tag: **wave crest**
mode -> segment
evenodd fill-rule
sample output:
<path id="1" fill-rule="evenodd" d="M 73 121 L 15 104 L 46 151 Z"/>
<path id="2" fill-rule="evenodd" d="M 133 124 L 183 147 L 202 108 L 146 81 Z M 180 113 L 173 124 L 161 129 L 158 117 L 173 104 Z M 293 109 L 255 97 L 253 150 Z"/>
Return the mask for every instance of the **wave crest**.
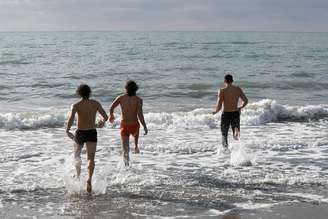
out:
<path id="1" fill-rule="evenodd" d="M 241 120 L 241 125 L 260 125 L 272 122 L 284 122 L 288 121 L 307 122 L 310 120 L 317 120 L 323 118 L 328 117 L 328 105 L 316 105 L 294 106 L 283 105 L 278 103 L 275 100 L 265 99 L 250 104 L 242 111 Z M 199 108 L 188 112 L 174 112 L 170 113 L 166 112 L 157 113 L 151 112 L 145 114 L 145 119 L 149 127 L 153 129 L 198 129 L 214 129 L 220 127 L 220 114 L 213 116 L 210 109 Z M 18 129 L 22 130 L 27 129 L 54 128 L 63 127 L 66 119 L 66 113 L 60 112 L 53 112 L 49 113 L 45 112 L 22 112 L 20 113 L 0 113 L 0 128 L 5 129 Z M 116 121 L 112 127 L 119 127 L 119 121 Z"/>
<path id="2" fill-rule="evenodd" d="M 8 113 L 0 114 L 0 128 L 5 129 L 18 129 L 22 130 L 27 129 L 50 128 L 62 127 L 63 126 L 65 122 L 66 116 L 64 113 L 48 113 L 28 112 L 24 112 L 20 113 Z"/>
<path id="3" fill-rule="evenodd" d="M 307 122 L 312 119 L 318 119 L 323 118 L 328 116 L 328 105 L 316 105 L 294 106 L 282 105 L 278 103 L 274 100 L 269 99 L 265 99 L 260 101 L 250 104 L 244 112 L 243 110 L 242 119 L 243 123 L 249 125 L 258 125 L 273 122 L 297 121 L 300 122 Z"/>
<path id="4" fill-rule="evenodd" d="M 307 122 L 313 119 L 313 120 L 328 117 L 328 105 L 316 105 L 294 106 L 283 105 L 279 104 L 274 100 L 265 99 L 263 100 L 250 104 L 242 111 L 241 120 L 241 124 L 246 125 L 260 125 L 272 122 L 284 122 L 288 121 Z M 146 114 L 147 121 L 152 127 L 159 128 L 182 128 L 186 129 L 201 128 L 218 128 L 220 124 L 219 115 L 212 116 L 210 109 L 198 109 L 188 112 L 162 113 L 150 113 Z"/>

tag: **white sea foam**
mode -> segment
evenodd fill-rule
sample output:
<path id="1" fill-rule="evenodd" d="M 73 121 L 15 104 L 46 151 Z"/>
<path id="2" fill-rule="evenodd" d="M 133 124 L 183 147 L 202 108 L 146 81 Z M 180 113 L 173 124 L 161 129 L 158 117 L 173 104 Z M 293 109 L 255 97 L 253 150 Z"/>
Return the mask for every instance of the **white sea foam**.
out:
<path id="1" fill-rule="evenodd" d="M 231 156 L 230 161 L 231 165 L 236 166 L 249 166 L 253 165 L 254 162 L 255 164 L 255 157 L 253 157 L 248 153 L 246 151 L 245 147 L 239 142 L 233 145 L 231 152 Z"/>
<path id="2" fill-rule="evenodd" d="M 294 106 L 282 105 L 273 100 L 265 99 L 248 105 L 246 109 L 242 113 L 242 123 L 249 125 L 256 125 L 279 121 L 300 120 L 308 121 L 307 120 L 320 118 L 328 116 L 328 105 L 316 105 Z"/>
<path id="3" fill-rule="evenodd" d="M 306 121 L 319 118 L 328 117 L 328 105 L 316 105 L 294 106 L 282 105 L 273 100 L 266 99 L 249 104 L 246 109 L 242 111 L 241 122 L 244 125 L 259 125 L 271 122 L 288 121 L 298 120 L 296 121 Z M 150 129 L 214 129 L 220 126 L 219 114 L 213 116 L 210 109 L 199 108 L 188 112 L 175 112 L 169 113 L 165 112 L 159 113 L 149 112 L 144 115 Z M 0 128 L 5 129 L 35 129 L 42 128 L 63 127 L 67 118 L 66 113 L 60 112 L 53 112 L 49 113 L 45 112 L 23 112 L 19 113 L 4 113 L 0 114 Z M 115 128 L 119 127 L 119 123 L 117 120 L 111 127 Z"/>
<path id="4" fill-rule="evenodd" d="M 245 125 L 259 125 L 271 122 L 288 121 L 298 120 L 305 121 L 312 119 L 322 118 L 328 116 L 328 105 L 321 105 L 291 106 L 278 104 L 275 100 L 265 99 L 263 100 L 249 104 L 246 109 L 242 111 L 241 123 Z M 146 114 L 146 118 L 151 127 L 158 128 L 182 128 L 186 129 L 201 128 L 208 128 L 210 129 L 219 127 L 219 115 L 212 116 L 210 109 L 198 109 L 188 112 L 164 113 L 150 113 Z"/>
<path id="5" fill-rule="evenodd" d="M 328 199 L 325 197 L 321 195 L 313 194 L 303 193 L 299 193 L 295 192 L 297 193 L 279 193 L 280 195 L 284 195 L 289 196 L 298 197 L 308 200 L 310 202 L 316 201 L 317 202 L 328 203 Z"/>
<path id="6" fill-rule="evenodd" d="M 66 190 L 69 195 L 79 195 L 85 193 L 86 189 L 86 184 L 87 178 L 86 173 L 82 172 L 80 178 L 76 177 L 75 161 L 70 157 L 66 157 L 65 160 L 63 167 L 66 171 L 64 172 L 63 179 Z M 107 185 L 107 177 L 104 172 L 102 172 L 96 171 L 98 172 L 94 174 L 92 181 L 92 190 L 94 194 L 104 194 L 106 193 Z"/>
<path id="7" fill-rule="evenodd" d="M 51 113 L 27 112 L 24 112 L 20 113 L 4 113 L 0 114 L 0 128 L 7 129 L 34 129 L 41 128 L 58 127 L 62 127 L 64 124 L 66 117 L 67 116 L 63 113 L 55 112 Z"/>
<path id="8" fill-rule="evenodd" d="M 269 208 L 275 205 L 276 204 L 270 203 L 256 203 L 249 201 L 250 202 L 238 203 L 234 203 L 235 206 L 237 206 L 237 208 L 250 210 L 252 209 Z"/>

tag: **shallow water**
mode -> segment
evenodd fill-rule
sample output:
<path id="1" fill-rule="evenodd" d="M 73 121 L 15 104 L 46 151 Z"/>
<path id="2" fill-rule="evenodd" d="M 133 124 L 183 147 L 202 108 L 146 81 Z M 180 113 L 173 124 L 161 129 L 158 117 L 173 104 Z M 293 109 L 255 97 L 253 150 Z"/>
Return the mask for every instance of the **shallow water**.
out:
<path id="1" fill-rule="evenodd" d="M 152 32 L 138 33 L 112 33 L 0 33 L 3 40 L 0 61 L 0 72 L 3 76 L 0 82 L 1 101 L 0 124 L 0 178 L 0 217 L 5 218 L 27 217 L 74 218 L 125 217 L 140 218 L 181 217 L 208 218 L 217 217 L 227 212 L 255 210 L 281 204 L 298 202 L 315 204 L 328 202 L 328 136 L 328 106 L 326 101 L 327 65 L 325 58 L 328 54 L 326 34 L 185 32 L 179 33 Z M 145 103 L 145 118 L 150 130 L 149 135 L 140 137 L 141 155 L 132 154 L 131 167 L 125 168 L 122 162 L 118 122 L 98 131 L 99 142 L 96 157 L 96 168 L 93 183 L 94 193 L 90 196 L 85 193 L 86 155 L 83 153 L 83 174 L 80 182 L 73 178 L 72 142 L 64 134 L 64 124 L 70 104 L 77 99 L 73 95 L 76 86 L 82 81 L 87 82 L 94 88 L 94 97 L 100 100 L 107 108 L 115 95 L 121 92 L 124 81 L 128 78 L 136 79 L 141 85 L 140 93 Z M 250 100 L 249 106 L 241 113 L 241 141 L 229 139 L 231 153 L 221 152 L 220 115 L 212 116 L 211 111 L 225 70 L 234 71 L 236 82 L 243 87 Z"/>

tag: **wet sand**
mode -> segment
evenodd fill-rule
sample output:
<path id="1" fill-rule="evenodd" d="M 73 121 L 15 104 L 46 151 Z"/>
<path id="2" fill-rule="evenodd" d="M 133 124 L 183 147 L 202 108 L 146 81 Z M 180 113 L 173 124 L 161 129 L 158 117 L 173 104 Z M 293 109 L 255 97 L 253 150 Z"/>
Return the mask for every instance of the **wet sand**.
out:
<path id="1" fill-rule="evenodd" d="M 111 194 L 95 196 L 93 195 L 69 196 L 61 191 L 57 191 L 57 196 L 53 197 L 45 191 L 40 191 L 37 193 L 44 193 L 36 195 L 32 193 L 24 194 L 30 196 L 29 204 L 18 199 L 6 202 L 0 209 L 0 218 L 91 218 L 95 219 L 100 218 L 199 218 L 242 219 L 327 219 L 328 214 L 328 204 L 323 203 L 298 202 L 277 204 L 272 207 L 250 210 L 240 209 L 232 204 L 224 203 L 214 206 L 209 203 L 205 206 L 195 202 L 185 202 L 170 200 L 166 202 L 150 197 L 112 192 Z"/>
<path id="2" fill-rule="evenodd" d="M 243 212 L 232 212 L 228 213 L 221 217 L 223 219 L 328 219 L 328 204 L 322 204 L 300 203 L 289 203 L 287 204 L 277 205 L 271 208 L 260 209 Z"/>

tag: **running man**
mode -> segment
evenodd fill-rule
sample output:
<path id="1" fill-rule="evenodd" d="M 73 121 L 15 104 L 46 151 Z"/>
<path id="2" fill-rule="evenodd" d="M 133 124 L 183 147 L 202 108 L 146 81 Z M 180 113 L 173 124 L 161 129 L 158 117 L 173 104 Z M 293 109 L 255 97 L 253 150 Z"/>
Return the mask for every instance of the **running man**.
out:
<path id="1" fill-rule="evenodd" d="M 125 88 L 125 93 L 119 96 L 115 99 L 111 105 L 110 110 L 110 117 L 109 122 L 113 123 L 115 119 L 114 114 L 114 110 L 119 104 L 121 107 L 121 111 L 122 113 L 120 129 L 122 143 L 123 149 L 123 157 L 125 166 L 129 166 L 129 149 L 130 151 L 129 142 L 129 137 L 131 134 L 134 138 L 135 146 L 135 153 L 139 153 L 138 141 L 139 135 L 139 131 L 140 125 L 138 121 L 139 120 L 143 127 L 146 135 L 148 131 L 144 118 L 142 106 L 143 106 L 143 100 L 135 94 L 139 87 L 135 82 L 130 80 L 126 83 Z"/>
<path id="2" fill-rule="evenodd" d="M 228 132 L 230 125 L 232 129 L 234 139 L 238 140 L 240 136 L 240 113 L 241 109 L 245 107 L 248 103 L 248 99 L 240 87 L 232 85 L 233 81 L 233 75 L 227 74 L 224 78 L 225 87 L 221 89 L 218 94 L 218 98 L 216 108 L 213 115 L 221 110 L 223 104 L 224 108 L 223 112 L 221 115 L 221 122 L 222 144 L 225 149 L 229 148 L 228 147 Z M 239 97 L 242 101 L 242 105 L 238 107 Z"/>
<path id="3" fill-rule="evenodd" d="M 95 100 L 89 99 L 91 92 L 91 90 L 89 86 L 85 84 L 81 84 L 76 90 L 76 94 L 82 98 L 78 102 L 74 103 L 71 108 L 71 112 L 67 123 L 66 132 L 68 136 L 75 141 L 74 146 L 74 156 L 76 164 L 77 176 L 80 177 L 81 169 L 81 151 L 84 144 L 86 144 L 88 164 L 87 192 L 91 194 L 92 188 L 91 182 L 95 166 L 95 155 L 97 143 L 97 133 L 96 128 L 102 128 L 108 119 L 107 115 L 100 103 Z M 74 121 L 75 116 L 76 112 L 78 116 L 77 123 L 77 129 L 74 136 L 70 131 L 72 125 Z M 98 111 L 103 118 L 104 119 L 96 124 L 96 115 Z"/>

